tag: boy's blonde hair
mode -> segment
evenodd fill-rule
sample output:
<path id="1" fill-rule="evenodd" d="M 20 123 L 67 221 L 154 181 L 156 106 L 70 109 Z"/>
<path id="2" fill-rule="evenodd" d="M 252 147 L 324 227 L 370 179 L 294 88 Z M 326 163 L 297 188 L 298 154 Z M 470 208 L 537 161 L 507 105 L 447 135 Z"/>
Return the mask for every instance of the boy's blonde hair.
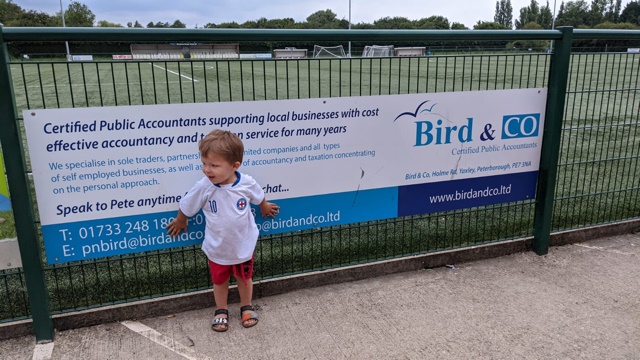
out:
<path id="1" fill-rule="evenodd" d="M 202 157 L 205 157 L 211 153 L 221 156 L 231 164 L 238 162 L 242 163 L 244 150 L 243 144 L 240 138 L 235 134 L 233 132 L 216 129 L 207 134 L 199 143 L 199 150 Z"/>

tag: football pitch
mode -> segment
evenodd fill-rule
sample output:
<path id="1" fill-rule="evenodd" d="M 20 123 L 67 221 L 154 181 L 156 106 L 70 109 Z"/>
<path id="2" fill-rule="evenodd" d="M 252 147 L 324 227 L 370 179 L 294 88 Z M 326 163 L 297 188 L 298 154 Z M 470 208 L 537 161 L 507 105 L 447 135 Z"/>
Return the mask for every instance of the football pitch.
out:
<path id="1" fill-rule="evenodd" d="M 515 89 L 547 86 L 550 61 L 549 54 L 526 54 L 441 56 L 406 58 L 354 58 L 269 60 L 259 59 L 188 60 L 64 62 L 39 61 L 35 62 L 14 62 L 11 66 L 17 109 L 88 107 L 154 104 L 317 98 L 480 90 Z M 572 93 L 600 89 L 635 89 L 640 54 L 602 53 L 573 55 L 569 77 L 569 99 Z"/>
<path id="2" fill-rule="evenodd" d="M 361 58 L 262 60 L 237 59 L 233 60 L 131 61 L 59 62 L 13 62 L 12 67 L 13 85 L 17 96 L 16 101 L 18 109 L 56 108 L 181 103 L 316 98 L 498 89 L 508 89 L 545 86 L 550 58 L 545 54 L 518 55 L 446 56 L 410 58 Z"/>

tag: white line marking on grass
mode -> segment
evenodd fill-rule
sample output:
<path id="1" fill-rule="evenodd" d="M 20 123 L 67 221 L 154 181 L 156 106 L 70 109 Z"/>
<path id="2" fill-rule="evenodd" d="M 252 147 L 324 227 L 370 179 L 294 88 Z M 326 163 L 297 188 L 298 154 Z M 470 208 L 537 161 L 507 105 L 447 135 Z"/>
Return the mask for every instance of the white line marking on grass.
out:
<path id="1" fill-rule="evenodd" d="M 124 321 L 120 323 L 126 327 L 135 332 L 166 348 L 183 357 L 190 360 L 212 360 L 212 359 L 193 350 L 178 342 L 173 339 L 163 335 L 155 330 L 137 321 Z"/>
<path id="2" fill-rule="evenodd" d="M 95 84 L 87 83 L 88 84 L 75 83 L 71 86 L 84 88 L 85 87 L 95 87 L 102 86 L 102 91 L 112 90 L 114 83 Z M 45 88 L 52 88 L 57 86 L 59 88 L 66 88 L 70 85 L 68 84 L 62 84 L 52 85 L 54 84 L 46 85 L 27 85 L 27 89 L 39 89 L 40 87 Z M 115 86 L 139 86 L 141 83 L 128 83 L 123 82 L 119 83 L 116 83 Z M 171 84 L 177 84 L 182 82 L 179 80 L 171 80 L 167 82 Z M 160 85 L 164 85 L 168 83 L 159 81 L 155 83 L 156 86 Z M 152 82 L 144 82 L 141 84 L 145 85 L 149 84 L 151 85 L 155 84 Z M 23 88 L 21 85 L 19 88 Z"/>
<path id="3" fill-rule="evenodd" d="M 602 251 L 609 252 L 617 254 L 626 255 L 634 255 L 633 253 L 629 253 L 620 251 L 619 250 L 609 249 L 602 247 L 592 246 L 581 244 L 574 244 L 577 246 L 583 247 L 589 249 Z"/>
<path id="4" fill-rule="evenodd" d="M 47 360 L 51 359 L 53 350 L 54 348 L 54 342 L 50 342 L 48 343 L 40 344 L 36 344 L 33 355 L 32 360 Z"/>
<path id="5" fill-rule="evenodd" d="M 161 69 L 173 74 L 178 75 L 182 77 L 190 80 L 196 82 L 198 82 L 198 80 L 188 77 L 184 75 L 180 74 L 177 72 L 170 70 L 167 69 L 155 64 L 153 64 L 153 66 Z"/>

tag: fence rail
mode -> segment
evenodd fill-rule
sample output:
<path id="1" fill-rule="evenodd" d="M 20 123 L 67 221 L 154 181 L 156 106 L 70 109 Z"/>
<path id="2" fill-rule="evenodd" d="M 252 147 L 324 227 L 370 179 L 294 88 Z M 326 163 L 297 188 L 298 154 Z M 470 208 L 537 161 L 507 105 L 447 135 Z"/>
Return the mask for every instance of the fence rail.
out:
<path id="1" fill-rule="evenodd" d="M 549 87 L 542 162 L 538 187 L 538 199 L 505 204 L 346 225 L 261 237 L 256 250 L 256 280 L 265 279 L 387 259 L 535 236 L 537 253 L 545 253 L 550 232 L 638 218 L 640 214 L 640 143 L 638 79 L 640 53 L 570 53 L 572 39 L 609 39 L 640 40 L 640 31 L 549 30 L 529 31 L 452 31 L 274 30 L 1 28 L 0 94 L 3 106 L 0 121 L 3 127 L 2 140 L 24 268 L 0 271 L 0 311 L 0 323 L 33 317 L 37 339 L 50 339 L 53 335 L 50 315 L 210 288 L 206 259 L 197 246 L 53 265 L 44 265 L 42 240 L 39 233 L 38 210 L 32 200 L 33 186 L 21 115 L 23 109 L 90 107 L 336 97 Z M 7 47 L 13 42 L 59 41 L 119 41 L 124 38 L 139 42 L 212 41 L 249 42 L 254 41 L 359 41 L 375 43 L 400 41 L 455 40 L 554 40 L 554 53 L 513 53 L 448 55 L 413 58 L 359 58 L 274 60 L 248 59 L 191 60 L 187 61 L 145 60 L 78 62 L 40 61 L 9 61 Z"/>

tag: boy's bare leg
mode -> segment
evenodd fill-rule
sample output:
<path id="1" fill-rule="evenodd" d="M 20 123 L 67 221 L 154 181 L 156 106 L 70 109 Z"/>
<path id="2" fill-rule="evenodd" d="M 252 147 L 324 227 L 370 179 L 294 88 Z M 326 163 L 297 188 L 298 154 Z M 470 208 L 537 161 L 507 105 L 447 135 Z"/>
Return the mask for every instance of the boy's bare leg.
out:
<path id="1" fill-rule="evenodd" d="M 248 280 L 240 279 L 236 278 L 238 290 L 240 298 L 241 306 L 250 305 L 252 304 L 252 298 L 253 286 L 252 279 L 246 279 Z M 256 322 L 255 318 L 247 321 L 248 326 Z"/>
<path id="2" fill-rule="evenodd" d="M 213 289 L 215 304 L 217 309 L 228 309 L 228 304 L 229 283 L 229 279 L 225 283 L 221 284 L 214 284 Z M 222 317 L 227 317 L 223 314 L 218 314 L 215 318 Z"/>

